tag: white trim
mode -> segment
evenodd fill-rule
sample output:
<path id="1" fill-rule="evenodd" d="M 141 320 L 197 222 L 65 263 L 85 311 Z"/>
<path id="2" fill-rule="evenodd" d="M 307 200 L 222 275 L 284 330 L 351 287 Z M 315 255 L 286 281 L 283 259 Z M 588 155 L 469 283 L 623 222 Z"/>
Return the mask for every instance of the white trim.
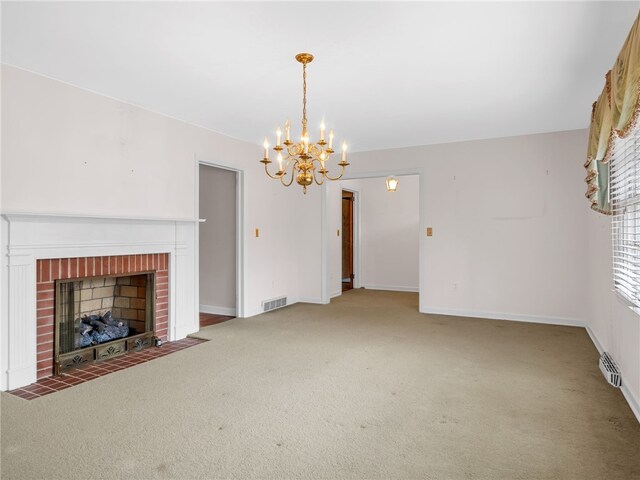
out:
<path id="1" fill-rule="evenodd" d="M 363 285 L 362 287 L 366 289 L 373 290 L 391 291 L 408 292 L 412 292 L 419 293 L 419 287 L 407 286 L 385 285 Z"/>
<path id="2" fill-rule="evenodd" d="M 199 312 L 202 313 L 222 315 L 229 316 L 236 316 L 236 309 L 231 307 L 223 307 L 207 305 L 202 305 L 202 303 L 199 307 Z"/>
<path id="3" fill-rule="evenodd" d="M 332 293 L 331 292 L 330 298 L 334 298 L 340 296 L 341 296 L 342 292 L 343 291 L 340 290 L 336 291 Z"/>
<path id="4" fill-rule="evenodd" d="M 636 398 L 631 390 L 627 386 L 624 376 L 624 372 L 621 372 L 622 381 L 622 385 L 620 389 L 628 404 L 635 416 L 640 424 L 640 401 Z M 595 333 L 588 324 L 585 328 L 597 351 L 601 354 L 605 351 L 604 348 Z"/>
<path id="5" fill-rule="evenodd" d="M 324 305 L 329 303 L 328 299 L 327 301 L 326 301 L 321 298 L 302 297 L 297 299 L 296 302 L 292 302 L 286 306 L 291 305 L 295 303 L 304 303 L 316 304 L 320 304 Z"/>
<path id="6" fill-rule="evenodd" d="M 255 313 L 248 314 L 248 309 L 245 305 L 245 280 L 248 274 L 245 260 L 247 245 L 245 231 L 245 211 L 247 203 L 246 198 L 247 194 L 245 186 L 245 171 L 223 162 L 198 159 L 196 155 L 195 161 L 196 165 L 195 194 L 195 207 L 196 215 L 199 219 L 199 166 L 203 165 L 235 172 L 236 174 L 236 309 L 234 314 L 239 318 L 243 318 L 257 314 Z M 196 281 L 195 283 L 198 294 L 198 305 L 199 302 L 199 220 L 196 229 Z"/>
<path id="7" fill-rule="evenodd" d="M 20 211 L 6 211 L 2 210 L 1 214 L 11 220 L 20 220 L 27 221 L 31 219 L 37 220 L 44 219 L 49 222 L 59 219 L 63 221 L 67 221 L 71 219 L 106 220 L 111 220 L 119 222 L 129 221 L 138 223 L 143 222 L 197 222 L 199 219 L 189 218 L 141 217 L 121 216 L 103 215 L 67 214 Z"/>
<path id="8" fill-rule="evenodd" d="M 588 334 L 594 345 L 600 354 L 601 354 L 605 351 L 602 345 L 599 341 L 599 340 L 595 335 L 595 334 L 588 324 L 587 326 L 586 324 L 585 328 Z"/>
<path id="9" fill-rule="evenodd" d="M 362 216 L 362 196 L 360 191 L 353 191 L 353 200 L 355 208 L 353 210 L 353 228 L 354 232 L 353 245 L 354 277 L 353 286 L 355 288 L 360 288 L 362 284 L 362 224 L 361 220 Z"/>
<path id="10" fill-rule="evenodd" d="M 321 295 L 322 303 L 325 304 L 329 303 L 330 299 L 328 292 L 328 282 L 322 281 L 323 278 L 328 278 L 329 266 L 329 261 L 328 246 L 329 242 L 328 237 L 328 210 L 327 206 L 328 200 L 328 190 L 326 182 L 321 185 L 320 199 L 321 197 L 321 214 L 320 218 L 321 224 L 321 245 L 320 252 L 321 272 Z"/>
<path id="11" fill-rule="evenodd" d="M 504 313 L 488 312 L 461 310 L 447 309 L 427 307 L 426 311 L 422 312 L 428 314 L 468 317 L 482 319 L 501 320 L 557 325 L 581 327 L 586 327 L 586 322 L 581 319 L 558 317 L 551 317 L 528 315 Z"/>
<path id="12" fill-rule="evenodd" d="M 622 383 L 621 390 L 627 402 L 639 423 L 640 423 L 640 403 L 629 389 L 626 384 L 623 375 L 622 379 Z"/>

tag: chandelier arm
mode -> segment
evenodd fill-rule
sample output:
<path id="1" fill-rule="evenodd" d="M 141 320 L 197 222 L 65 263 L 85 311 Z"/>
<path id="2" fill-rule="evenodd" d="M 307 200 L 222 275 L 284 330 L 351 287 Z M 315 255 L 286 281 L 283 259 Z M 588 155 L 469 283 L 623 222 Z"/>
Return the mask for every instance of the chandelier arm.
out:
<path id="1" fill-rule="evenodd" d="M 326 178 L 332 181 L 339 180 L 344 174 L 345 170 L 345 166 L 343 165 L 341 165 L 341 170 L 340 174 L 336 177 L 332 177 L 326 173 L 324 174 Z"/>
<path id="2" fill-rule="evenodd" d="M 279 179 L 283 176 L 281 175 L 271 175 L 268 170 L 268 165 L 269 164 L 265 163 L 265 171 L 268 176 L 273 179 Z"/>
<path id="3" fill-rule="evenodd" d="M 289 159 L 289 163 L 288 161 L 286 168 L 283 170 L 283 174 L 279 177 L 281 182 L 285 187 L 290 187 L 293 182 L 295 178 L 294 172 L 295 170 L 295 162 L 291 170 L 291 178 L 289 182 L 288 183 L 284 181 L 284 178 L 286 174 L 286 171 L 289 170 L 289 166 L 290 162 L 293 159 Z"/>
<path id="4" fill-rule="evenodd" d="M 291 172 L 291 178 L 289 182 L 288 183 L 284 181 L 284 176 L 285 178 L 286 174 L 285 172 L 280 179 L 281 183 L 286 187 L 287 187 L 291 186 L 295 177 L 293 174 L 293 172 Z"/>
<path id="5" fill-rule="evenodd" d="M 314 180 L 317 185 L 321 185 L 324 183 L 325 179 L 325 174 L 321 174 L 321 179 L 319 182 L 316 175 L 316 169 L 314 168 L 312 173 L 313 177 Z"/>
<path id="6" fill-rule="evenodd" d="M 282 170 L 284 172 L 285 172 L 290 169 L 289 168 L 292 163 L 293 161 L 294 163 L 294 169 L 295 167 L 295 163 L 297 163 L 297 159 L 295 156 L 291 155 L 289 155 L 285 160 L 285 165 Z"/>
<path id="7" fill-rule="evenodd" d="M 302 153 L 302 151 L 303 147 L 299 144 L 301 143 L 297 143 L 286 146 L 288 156 L 293 157 L 291 156 L 296 156 Z"/>
<path id="8" fill-rule="evenodd" d="M 321 147 L 314 143 L 310 144 L 309 145 L 308 150 L 310 154 L 317 156 L 319 156 L 323 151 L 323 149 Z"/>

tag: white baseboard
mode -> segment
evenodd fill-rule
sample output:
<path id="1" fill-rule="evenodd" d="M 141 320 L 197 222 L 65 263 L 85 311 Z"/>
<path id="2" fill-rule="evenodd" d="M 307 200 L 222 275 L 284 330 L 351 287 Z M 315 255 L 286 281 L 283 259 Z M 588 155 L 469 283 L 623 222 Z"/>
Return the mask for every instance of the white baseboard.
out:
<path id="1" fill-rule="evenodd" d="M 236 309 L 229 307 L 222 307 L 206 305 L 200 305 L 198 310 L 202 313 L 213 314 L 229 316 L 236 316 Z"/>
<path id="2" fill-rule="evenodd" d="M 324 301 L 320 298 L 316 298 L 302 297 L 297 299 L 297 302 L 303 303 L 318 304 L 326 304 L 329 303 Z"/>
<path id="3" fill-rule="evenodd" d="M 624 374 L 622 377 L 622 385 L 621 390 L 631 409 L 640 424 L 640 402 L 635 398 L 633 394 L 628 388 L 626 384 L 624 378 Z"/>
<path id="4" fill-rule="evenodd" d="M 504 320 L 522 322 L 546 324 L 583 327 L 587 326 L 584 320 L 571 318 L 538 316 L 530 315 L 514 314 L 476 311 L 458 310 L 436 308 L 426 307 L 428 308 L 420 313 L 468 317 L 472 317 L 481 319 Z"/>
<path id="5" fill-rule="evenodd" d="M 624 376 L 624 372 L 621 372 L 622 381 L 622 385 L 621 390 L 624 396 L 632 411 L 636 417 L 640 424 L 640 403 L 638 400 L 627 386 Z M 605 351 L 603 346 L 594 332 L 588 324 L 585 328 L 589 336 L 597 350 L 601 354 Z"/>
<path id="6" fill-rule="evenodd" d="M 341 295 L 342 293 L 342 291 L 340 290 L 337 291 L 330 294 L 330 298 L 334 298 Z"/>
<path id="7" fill-rule="evenodd" d="M 399 291 L 402 292 L 415 292 L 415 293 L 419 292 L 419 287 L 406 286 L 388 285 L 372 285 L 366 284 L 361 286 L 363 288 L 373 290 Z"/>
<path id="8" fill-rule="evenodd" d="M 589 325 L 585 325 L 587 326 L 585 328 L 588 334 L 594 345 L 600 354 L 601 354 L 605 351 L 604 348 Z"/>

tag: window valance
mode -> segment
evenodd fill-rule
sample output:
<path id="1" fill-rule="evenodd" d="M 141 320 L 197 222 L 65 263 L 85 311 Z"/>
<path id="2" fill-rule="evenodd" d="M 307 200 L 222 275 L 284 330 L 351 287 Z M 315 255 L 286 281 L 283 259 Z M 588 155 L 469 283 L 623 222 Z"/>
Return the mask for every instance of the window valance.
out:
<path id="1" fill-rule="evenodd" d="M 638 121 L 640 106 L 638 102 L 640 98 L 640 14 L 636 19 L 612 69 L 605 75 L 605 85 L 601 94 L 593 105 L 589 135 L 589 141 L 587 159 L 584 165 L 587 171 L 585 180 L 587 184 L 586 196 L 591 203 L 591 208 L 605 214 L 612 214 L 609 203 L 608 180 L 609 169 L 608 164 L 616 138 L 624 138 L 632 129 Z"/>

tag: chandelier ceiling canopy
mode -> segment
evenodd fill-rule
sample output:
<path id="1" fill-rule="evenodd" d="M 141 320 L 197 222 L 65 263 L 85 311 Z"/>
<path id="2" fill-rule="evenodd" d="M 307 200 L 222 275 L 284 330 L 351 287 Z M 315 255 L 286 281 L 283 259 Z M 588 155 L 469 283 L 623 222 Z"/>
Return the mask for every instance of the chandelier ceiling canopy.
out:
<path id="1" fill-rule="evenodd" d="M 331 156 L 334 152 L 334 131 L 330 130 L 327 143 L 325 136 L 325 127 L 324 120 L 321 124 L 319 140 L 311 143 L 307 127 L 307 104 L 306 93 L 307 89 L 306 74 L 307 65 L 313 61 L 314 57 L 309 53 L 299 53 L 295 58 L 303 66 L 303 94 L 302 125 L 300 141 L 296 142 L 291 141 L 289 120 L 285 121 L 284 134 L 284 142 L 282 138 L 282 131 L 279 126 L 276 131 L 276 144 L 274 149 L 278 165 L 277 171 L 273 175 L 269 171 L 269 166 L 272 162 L 269 158 L 269 140 L 265 137 L 264 143 L 264 157 L 260 162 L 264 164 L 266 174 L 273 179 L 279 179 L 284 186 L 288 187 L 295 181 L 302 187 L 305 194 L 308 186 L 314 183 L 321 185 L 327 180 L 338 180 L 343 176 L 345 169 L 348 165 L 346 153 L 347 145 L 343 141 L 341 161 L 336 164 L 341 169 L 336 176 L 329 175 L 329 164 Z"/>

